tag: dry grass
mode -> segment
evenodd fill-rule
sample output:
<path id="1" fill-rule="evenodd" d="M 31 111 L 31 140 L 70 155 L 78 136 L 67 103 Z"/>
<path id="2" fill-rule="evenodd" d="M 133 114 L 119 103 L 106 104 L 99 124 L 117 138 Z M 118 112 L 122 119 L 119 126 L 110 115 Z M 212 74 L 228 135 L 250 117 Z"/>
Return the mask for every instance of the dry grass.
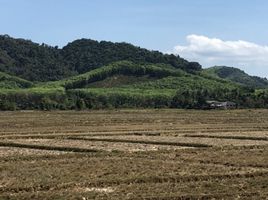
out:
<path id="1" fill-rule="evenodd" d="M 148 199 L 265 199 L 268 195 L 268 110 L 203 111 L 167 110 L 110 110 L 112 111 L 54 112 L 0 112 L 0 199 Z"/>

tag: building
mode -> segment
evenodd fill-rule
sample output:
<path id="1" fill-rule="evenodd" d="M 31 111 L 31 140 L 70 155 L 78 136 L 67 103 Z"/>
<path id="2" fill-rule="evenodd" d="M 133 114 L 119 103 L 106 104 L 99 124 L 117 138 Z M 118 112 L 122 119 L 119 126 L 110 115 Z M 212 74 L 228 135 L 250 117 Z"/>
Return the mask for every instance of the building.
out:
<path id="1" fill-rule="evenodd" d="M 207 101 L 207 103 L 210 109 L 233 109 L 237 108 L 237 104 L 233 102 L 229 101 L 224 102 L 214 101 Z"/>

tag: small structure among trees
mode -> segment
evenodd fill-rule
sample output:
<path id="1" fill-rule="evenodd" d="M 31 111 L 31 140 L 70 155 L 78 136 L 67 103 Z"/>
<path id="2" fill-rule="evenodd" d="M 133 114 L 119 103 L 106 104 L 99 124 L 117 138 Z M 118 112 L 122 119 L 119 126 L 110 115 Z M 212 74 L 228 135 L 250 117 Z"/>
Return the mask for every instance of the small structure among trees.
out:
<path id="1" fill-rule="evenodd" d="M 233 109 L 237 108 L 237 104 L 233 102 L 229 101 L 222 102 L 216 101 L 207 101 L 207 105 L 208 104 L 210 109 Z"/>

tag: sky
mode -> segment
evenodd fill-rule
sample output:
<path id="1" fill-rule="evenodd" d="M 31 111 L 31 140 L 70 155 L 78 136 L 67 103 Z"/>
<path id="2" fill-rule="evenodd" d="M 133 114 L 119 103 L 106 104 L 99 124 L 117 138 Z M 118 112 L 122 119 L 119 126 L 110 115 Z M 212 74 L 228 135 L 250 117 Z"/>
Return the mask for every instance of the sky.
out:
<path id="1" fill-rule="evenodd" d="M 29 39 L 36 42 L 62 47 L 75 39 L 86 38 L 119 42 L 126 42 L 152 50 L 158 50 L 165 53 L 177 54 L 191 61 L 197 61 L 205 67 L 217 65 L 226 65 L 240 68 L 250 74 L 268 78 L 268 0 L 263 0 L 0 0 L 0 34 L 7 34 L 13 37 Z"/>

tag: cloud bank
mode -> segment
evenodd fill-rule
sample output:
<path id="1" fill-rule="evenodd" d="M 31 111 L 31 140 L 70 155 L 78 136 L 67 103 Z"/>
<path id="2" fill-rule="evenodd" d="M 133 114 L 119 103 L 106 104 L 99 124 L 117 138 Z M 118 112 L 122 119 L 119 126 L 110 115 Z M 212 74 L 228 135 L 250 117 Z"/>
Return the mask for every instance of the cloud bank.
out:
<path id="1" fill-rule="evenodd" d="M 197 35 L 192 34 L 186 37 L 188 44 L 185 46 L 178 45 L 174 47 L 172 53 L 177 54 L 184 58 L 188 59 L 192 61 L 197 61 L 205 67 L 208 67 L 216 65 L 223 65 L 237 67 L 253 75 L 258 75 L 264 77 L 268 77 L 268 46 L 264 46 L 249 42 L 241 40 L 235 41 L 224 41 L 220 39 L 216 38 L 209 38 L 205 36 Z"/>

